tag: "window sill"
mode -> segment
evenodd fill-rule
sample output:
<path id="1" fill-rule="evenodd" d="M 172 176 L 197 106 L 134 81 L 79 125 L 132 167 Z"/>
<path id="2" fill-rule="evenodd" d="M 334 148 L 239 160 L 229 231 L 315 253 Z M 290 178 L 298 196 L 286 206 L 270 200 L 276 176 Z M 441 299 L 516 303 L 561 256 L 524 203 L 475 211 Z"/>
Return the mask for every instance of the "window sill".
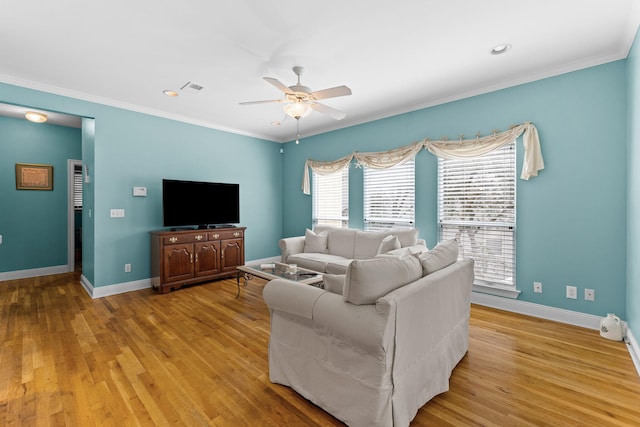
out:
<path id="1" fill-rule="evenodd" d="M 517 299 L 522 292 L 512 287 L 508 287 L 493 285 L 492 286 L 481 284 L 473 283 L 472 291 L 480 293 L 498 296 L 508 298 Z"/>

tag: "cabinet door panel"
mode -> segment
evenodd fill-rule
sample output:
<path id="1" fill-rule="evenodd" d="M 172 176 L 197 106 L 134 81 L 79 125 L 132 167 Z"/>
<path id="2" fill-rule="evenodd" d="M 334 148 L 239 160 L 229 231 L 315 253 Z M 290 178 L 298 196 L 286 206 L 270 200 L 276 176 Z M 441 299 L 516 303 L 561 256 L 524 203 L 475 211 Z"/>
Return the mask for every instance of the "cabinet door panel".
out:
<path id="1" fill-rule="evenodd" d="M 213 242 L 195 243 L 195 250 L 196 257 L 195 268 L 195 276 L 197 277 L 220 273 L 220 242 L 218 241 Z"/>
<path id="2" fill-rule="evenodd" d="M 229 239 L 221 241 L 221 268 L 223 272 L 234 271 L 236 266 L 244 264 L 244 260 L 243 239 Z"/>
<path id="3" fill-rule="evenodd" d="M 181 245 L 173 245 L 165 247 L 163 253 L 163 268 L 164 282 L 170 282 L 189 279 L 193 277 L 193 244 L 185 244 Z"/>

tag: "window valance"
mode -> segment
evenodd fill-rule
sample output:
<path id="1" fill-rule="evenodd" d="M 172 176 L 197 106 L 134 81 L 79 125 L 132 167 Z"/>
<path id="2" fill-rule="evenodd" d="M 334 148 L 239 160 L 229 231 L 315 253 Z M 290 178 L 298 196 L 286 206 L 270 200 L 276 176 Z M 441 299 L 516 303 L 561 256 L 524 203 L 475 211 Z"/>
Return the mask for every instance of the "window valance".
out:
<path id="1" fill-rule="evenodd" d="M 306 160 L 302 187 L 304 194 L 310 194 L 310 187 L 309 168 L 320 175 L 325 175 L 338 172 L 349 165 L 355 157 L 358 165 L 378 169 L 388 168 L 402 163 L 413 157 L 424 148 L 436 156 L 449 159 L 454 158 L 469 158 L 484 155 L 514 140 L 523 134 L 524 156 L 521 175 L 521 179 L 525 180 L 537 176 L 539 171 L 545 168 L 542 156 L 537 128 L 531 122 L 526 122 L 501 133 L 496 131 L 489 135 L 482 137 L 478 135 L 474 138 L 470 139 L 446 140 L 448 139 L 434 140 L 426 138 L 420 141 L 388 151 L 363 153 L 355 152 L 334 161 L 322 161 Z"/>

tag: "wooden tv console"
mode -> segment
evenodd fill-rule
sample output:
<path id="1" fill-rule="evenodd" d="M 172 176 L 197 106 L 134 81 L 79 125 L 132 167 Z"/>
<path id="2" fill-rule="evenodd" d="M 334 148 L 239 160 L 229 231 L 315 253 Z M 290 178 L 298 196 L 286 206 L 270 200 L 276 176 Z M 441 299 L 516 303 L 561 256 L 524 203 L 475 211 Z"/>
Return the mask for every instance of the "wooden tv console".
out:
<path id="1" fill-rule="evenodd" d="M 153 287 L 160 293 L 164 293 L 178 289 L 184 286 L 229 276 L 236 276 L 236 266 L 244 265 L 244 233 L 245 227 L 169 231 L 163 230 L 151 232 L 151 278 Z"/>

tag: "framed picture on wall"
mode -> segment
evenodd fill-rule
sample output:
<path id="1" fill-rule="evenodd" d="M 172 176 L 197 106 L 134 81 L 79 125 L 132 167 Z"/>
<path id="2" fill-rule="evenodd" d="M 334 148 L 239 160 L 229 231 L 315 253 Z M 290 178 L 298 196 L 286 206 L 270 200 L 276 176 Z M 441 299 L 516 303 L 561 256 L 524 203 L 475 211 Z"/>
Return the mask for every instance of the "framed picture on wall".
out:
<path id="1" fill-rule="evenodd" d="M 15 167 L 16 177 L 16 190 L 53 190 L 53 165 L 16 163 Z"/>

